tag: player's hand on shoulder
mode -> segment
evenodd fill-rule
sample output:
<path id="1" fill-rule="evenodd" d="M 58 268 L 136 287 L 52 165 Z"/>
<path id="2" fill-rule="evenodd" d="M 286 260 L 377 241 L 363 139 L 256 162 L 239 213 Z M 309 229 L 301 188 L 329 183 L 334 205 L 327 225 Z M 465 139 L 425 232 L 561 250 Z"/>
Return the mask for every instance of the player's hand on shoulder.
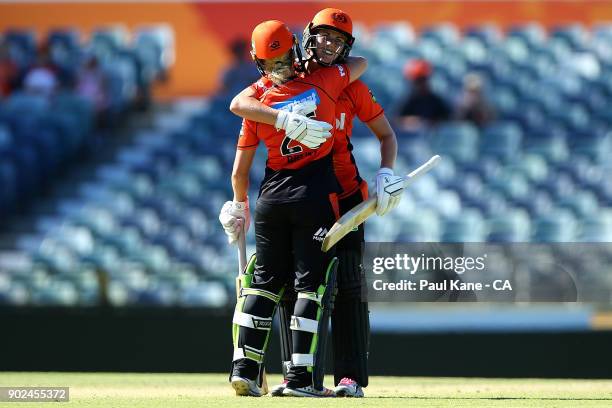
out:
<path id="1" fill-rule="evenodd" d="M 331 135 L 332 126 L 327 122 L 311 119 L 302 114 L 281 110 L 278 114 L 275 126 L 277 129 L 285 129 L 286 136 L 303 144 L 311 149 L 316 149 L 328 139 Z M 311 109 L 309 104 L 304 109 Z"/>
<path id="2" fill-rule="evenodd" d="M 230 244 L 234 243 L 237 240 L 243 225 L 245 235 L 248 230 L 250 223 L 250 217 L 248 199 L 244 202 L 232 201 L 225 202 L 219 214 L 219 220 L 222 226 Z"/>
<path id="3" fill-rule="evenodd" d="M 398 205 L 402 196 L 404 187 L 403 184 L 404 180 L 403 177 L 394 175 L 393 169 L 382 167 L 384 168 L 379 169 L 376 175 L 375 184 L 377 199 L 376 213 L 380 216 L 383 216 Z"/>

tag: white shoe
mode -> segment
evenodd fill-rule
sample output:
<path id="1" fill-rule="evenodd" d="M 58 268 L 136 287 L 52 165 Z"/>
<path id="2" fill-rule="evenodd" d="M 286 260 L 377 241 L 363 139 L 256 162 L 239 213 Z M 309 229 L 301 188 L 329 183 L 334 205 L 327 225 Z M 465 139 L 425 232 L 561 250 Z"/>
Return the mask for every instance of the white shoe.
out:
<path id="1" fill-rule="evenodd" d="M 287 385 L 288 381 L 288 380 L 284 379 L 282 383 L 275 386 L 271 388 L 270 392 L 271 394 L 271 396 L 278 396 L 282 397 L 283 396 L 283 392 Z"/>
<path id="2" fill-rule="evenodd" d="M 338 397 L 354 397 L 359 398 L 364 397 L 364 393 L 362 388 L 357 382 L 350 378 L 344 377 L 340 382 L 336 388 L 335 386 L 335 392 Z"/>
<path id="3" fill-rule="evenodd" d="M 324 387 L 321 391 L 316 389 L 311 385 L 307 386 L 298 388 L 290 388 L 286 385 L 283 391 L 283 396 L 304 397 L 336 397 L 334 391 Z"/>
<path id="4" fill-rule="evenodd" d="M 257 385 L 255 381 L 245 378 L 237 376 L 231 376 L 231 384 L 235 391 L 237 396 L 245 396 L 262 397 L 262 391 Z"/>

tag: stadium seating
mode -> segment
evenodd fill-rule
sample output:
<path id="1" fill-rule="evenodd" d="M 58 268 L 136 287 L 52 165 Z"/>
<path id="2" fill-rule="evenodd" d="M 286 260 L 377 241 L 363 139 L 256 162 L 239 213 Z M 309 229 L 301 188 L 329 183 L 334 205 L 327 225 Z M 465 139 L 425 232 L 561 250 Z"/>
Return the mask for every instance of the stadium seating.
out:
<path id="1" fill-rule="evenodd" d="M 148 98 L 153 82 L 160 79 L 173 61 L 172 34 L 165 26 L 141 27 L 133 46 L 127 43 L 128 32 L 122 27 L 101 28 L 93 33 L 88 43 L 81 43 L 79 33 L 69 28 L 51 30 L 45 39 L 49 61 L 54 67 L 60 87 L 50 99 L 43 95 L 16 88 L 6 99 L 0 101 L 0 156 L 4 161 L 0 174 L 4 186 L 0 202 L 0 215 L 6 215 L 25 204 L 49 185 L 65 166 L 79 159 L 81 153 L 92 149 L 96 142 L 97 121 L 113 126 L 134 107 L 142 104 L 142 100 Z M 109 106 L 103 117 L 98 118 L 93 102 L 79 95 L 72 89 L 82 64 L 90 57 L 95 55 L 99 58 L 104 74 Z M 25 30 L 9 30 L 3 37 L 8 47 L 10 59 L 24 72 L 31 68 L 39 56 L 35 33 Z"/>
<path id="2" fill-rule="evenodd" d="M 612 72 L 611 27 L 595 27 L 591 34 L 582 26 L 559 27 L 548 33 L 538 24 L 513 27 L 505 34 L 494 26 L 470 27 L 463 36 L 452 24 L 430 27 L 417 36 L 408 24 L 387 24 L 370 31 L 361 25 L 354 52 L 371 58 L 365 81 L 390 113 L 406 91 L 401 68 L 410 58 L 427 57 L 435 67 L 434 87 L 449 101 L 454 101 L 465 73 L 476 71 L 486 80 L 486 93 L 498 112 L 498 120 L 482 129 L 465 122 L 449 122 L 425 134 L 398 132 L 399 152 L 397 171 L 406 173 L 435 153 L 443 155 L 441 165 L 410 187 L 398 209 L 390 216 L 368 220 L 366 236 L 369 241 L 423 242 L 609 242 L 612 238 L 610 165 L 605 162 L 612 152 L 611 132 L 612 81 L 606 78 Z M 17 249 L 24 260 L 8 267 L 0 265 L 0 304 L 95 304 L 104 298 L 113 305 L 186 306 L 222 306 L 231 301 L 235 259 L 234 249 L 228 246 L 217 220 L 218 210 L 231 195 L 229 178 L 240 120 L 227 110 L 227 96 L 212 96 L 204 106 L 183 107 L 180 103 L 154 129 L 143 132 L 119 152 L 114 161 L 96 169 L 95 177 L 79 188 L 78 195 L 64 198 L 50 219 L 39 220 L 36 231 L 22 238 Z M 31 194 L 37 183 L 86 142 L 89 110 L 68 94 L 54 109 L 68 114 L 45 116 L 47 107 L 18 95 L 3 103 L 0 125 L 0 158 L 0 182 L 0 211 L 8 211 L 20 196 Z M 141 81 L 146 84 L 167 70 L 169 40 L 162 27 L 158 31 L 145 29 L 137 35 L 135 50 L 116 53 L 127 45 L 124 31 L 111 29 L 94 34 L 91 46 L 107 62 L 118 109 L 125 109 Z M 354 152 L 362 176 L 368 180 L 379 166 L 379 144 L 366 127 L 356 122 L 353 136 Z M 251 173 L 252 202 L 265 165 L 265 153 L 258 151 Z M 25 106 L 49 126 L 42 128 L 13 118 Z M 13 132 L 29 134 L 26 148 L 15 154 Z M 23 55 L 28 53 L 29 36 L 23 34 L 10 38 Z M 54 41 L 72 44 L 69 33 L 56 33 Z M 33 174 L 22 171 L 34 162 L 46 170 Z M 50 139 L 61 140 L 66 149 L 54 150 Z M 249 233 L 248 244 L 252 253 L 253 237 Z"/>

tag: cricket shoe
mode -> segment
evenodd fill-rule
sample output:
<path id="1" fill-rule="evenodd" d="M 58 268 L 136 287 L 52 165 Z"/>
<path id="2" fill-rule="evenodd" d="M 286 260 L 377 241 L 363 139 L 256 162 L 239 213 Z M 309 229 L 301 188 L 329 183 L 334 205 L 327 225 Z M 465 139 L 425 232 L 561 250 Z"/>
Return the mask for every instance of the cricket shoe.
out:
<path id="1" fill-rule="evenodd" d="M 245 396 L 262 397 L 262 391 L 257 385 L 255 381 L 245 378 L 237 376 L 232 376 L 230 382 L 235 391 L 237 396 Z"/>
<path id="2" fill-rule="evenodd" d="M 271 396 L 278 396 L 282 397 L 283 396 L 283 392 L 287 386 L 288 380 L 284 379 L 282 383 L 275 386 L 271 388 L 270 392 L 271 394 Z"/>
<path id="3" fill-rule="evenodd" d="M 364 393 L 362 388 L 357 382 L 350 378 L 344 377 L 346 378 L 342 378 L 337 387 L 335 387 L 335 392 L 338 397 L 354 397 L 359 398 L 364 397 Z"/>
<path id="4" fill-rule="evenodd" d="M 334 397 L 336 396 L 333 390 L 331 390 L 325 387 L 324 386 L 322 390 L 318 390 L 311 385 L 310 386 L 295 388 L 291 388 L 286 385 L 283 391 L 283 396 L 304 397 L 324 397 Z"/>

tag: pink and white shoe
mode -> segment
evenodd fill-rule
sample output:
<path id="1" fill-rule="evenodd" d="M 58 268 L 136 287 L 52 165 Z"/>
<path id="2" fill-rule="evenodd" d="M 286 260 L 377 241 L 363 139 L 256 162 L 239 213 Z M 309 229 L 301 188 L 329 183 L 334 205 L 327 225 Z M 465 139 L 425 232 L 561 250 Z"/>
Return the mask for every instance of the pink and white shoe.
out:
<path id="1" fill-rule="evenodd" d="M 364 393 L 362 388 L 357 382 L 350 378 L 344 377 L 346 378 L 342 378 L 337 387 L 335 387 L 335 392 L 338 397 L 352 397 L 359 398 L 364 397 Z"/>
<path id="2" fill-rule="evenodd" d="M 284 379 L 282 383 L 275 386 L 271 388 L 270 392 L 271 394 L 271 396 L 283 396 L 283 392 L 286 387 L 288 383 L 288 379 Z"/>

